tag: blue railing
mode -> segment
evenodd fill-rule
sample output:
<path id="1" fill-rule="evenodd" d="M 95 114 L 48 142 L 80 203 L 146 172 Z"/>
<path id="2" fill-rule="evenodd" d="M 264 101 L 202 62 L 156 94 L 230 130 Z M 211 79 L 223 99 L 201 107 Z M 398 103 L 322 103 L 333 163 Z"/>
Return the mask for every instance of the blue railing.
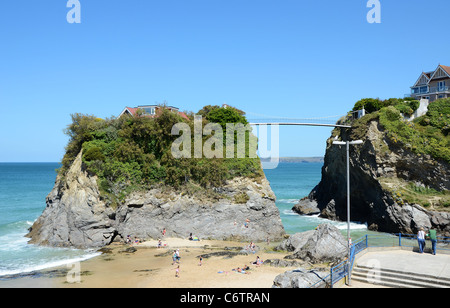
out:
<path id="1" fill-rule="evenodd" d="M 337 265 L 330 268 L 330 275 L 323 278 L 314 284 L 310 286 L 310 288 L 323 287 L 332 287 L 337 283 L 348 276 L 349 272 L 351 273 L 355 259 L 357 254 L 363 251 L 369 247 L 411 247 L 413 248 L 418 247 L 417 235 L 405 234 L 382 234 L 378 235 L 365 235 L 352 244 L 350 254 L 350 260 L 347 258 Z M 443 251 L 450 251 L 450 237 L 446 237 L 438 236 L 436 249 Z"/>

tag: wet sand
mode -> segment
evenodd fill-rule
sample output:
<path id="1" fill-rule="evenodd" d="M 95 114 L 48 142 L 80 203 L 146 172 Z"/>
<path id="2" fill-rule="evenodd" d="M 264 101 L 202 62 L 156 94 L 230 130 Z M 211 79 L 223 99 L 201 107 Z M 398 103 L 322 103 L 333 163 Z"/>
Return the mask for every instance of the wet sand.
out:
<path id="1" fill-rule="evenodd" d="M 102 255 L 82 262 L 70 267 L 62 267 L 46 270 L 21 277 L 0 280 L 0 287 L 79 288 L 112 287 L 128 288 L 134 287 L 141 288 L 270 288 L 275 277 L 279 274 L 295 268 L 285 267 L 279 268 L 266 265 L 257 266 L 252 264 L 258 255 L 262 260 L 273 259 L 282 259 L 288 253 L 274 252 L 272 248 L 277 244 L 256 243 L 260 250 L 254 254 L 242 255 L 238 254 L 239 250 L 249 244 L 243 242 L 211 241 L 207 240 L 198 242 L 181 239 L 169 238 L 163 240 L 164 248 L 157 248 L 157 241 L 149 241 L 131 246 L 130 245 L 116 244 L 107 247 Z M 172 265 L 172 254 L 174 249 L 179 249 L 181 258 L 180 263 Z M 246 265 L 251 266 L 248 275 L 231 270 Z M 210 257 L 204 257 L 200 267 L 198 255 L 216 253 Z M 175 277 L 176 269 L 180 265 L 179 277 Z M 124 251 L 131 247 L 136 248 L 135 252 Z M 73 273 L 80 273 L 79 277 Z"/>

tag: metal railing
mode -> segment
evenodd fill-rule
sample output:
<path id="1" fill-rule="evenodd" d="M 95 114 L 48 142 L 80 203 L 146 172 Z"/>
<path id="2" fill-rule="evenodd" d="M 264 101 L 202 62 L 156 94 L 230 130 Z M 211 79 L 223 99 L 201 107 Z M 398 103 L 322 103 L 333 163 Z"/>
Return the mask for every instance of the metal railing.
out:
<path id="1" fill-rule="evenodd" d="M 411 90 L 413 91 L 409 94 L 404 95 L 410 97 L 412 96 L 416 96 L 426 94 L 433 94 L 446 92 L 450 92 L 450 87 L 448 86 L 439 86 L 435 87 L 430 87 L 427 89 L 421 89 Z"/>
<path id="2" fill-rule="evenodd" d="M 446 92 L 450 91 L 450 87 L 446 86 L 440 86 L 442 87 L 437 86 L 439 87 L 430 87 L 429 92 L 430 93 L 437 93 Z"/>
<path id="3" fill-rule="evenodd" d="M 337 283 L 348 276 L 352 271 L 356 255 L 370 247 L 405 247 L 418 248 L 417 235 L 407 234 L 381 234 L 379 235 L 366 235 L 354 242 L 351 248 L 350 260 L 347 258 L 338 264 L 330 268 L 330 274 L 310 286 L 310 288 L 330 287 L 331 289 Z M 450 251 L 450 237 L 437 236 L 437 242 L 436 249 L 442 251 Z"/>

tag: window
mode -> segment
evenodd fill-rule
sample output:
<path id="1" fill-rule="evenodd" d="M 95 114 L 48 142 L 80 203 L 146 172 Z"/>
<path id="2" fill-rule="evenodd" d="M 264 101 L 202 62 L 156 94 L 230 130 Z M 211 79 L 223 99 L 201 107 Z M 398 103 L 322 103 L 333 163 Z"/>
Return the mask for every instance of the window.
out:
<path id="1" fill-rule="evenodd" d="M 420 93 L 424 94 L 422 93 L 428 93 L 428 87 L 426 86 L 424 86 L 420 88 Z"/>
<path id="2" fill-rule="evenodd" d="M 438 89 L 439 91 L 443 91 L 445 88 L 445 81 L 439 81 L 438 85 Z"/>
<path id="3" fill-rule="evenodd" d="M 144 108 L 142 109 L 146 112 L 145 113 L 152 115 L 155 115 L 155 107 L 146 107 L 148 108 Z"/>

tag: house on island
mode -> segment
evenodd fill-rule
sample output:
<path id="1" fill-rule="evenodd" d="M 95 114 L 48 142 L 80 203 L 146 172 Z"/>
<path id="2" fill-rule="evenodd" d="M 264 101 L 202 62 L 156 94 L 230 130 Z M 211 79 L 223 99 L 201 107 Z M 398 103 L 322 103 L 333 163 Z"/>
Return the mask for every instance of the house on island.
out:
<path id="1" fill-rule="evenodd" d="M 144 114 L 144 116 L 153 117 L 151 118 L 157 117 L 159 113 L 158 111 L 162 108 L 164 108 L 172 112 L 177 113 L 183 118 L 189 120 L 189 119 L 185 113 L 179 111 L 179 108 L 171 106 L 165 106 L 165 107 L 158 105 L 143 105 L 145 106 L 131 107 L 125 107 L 123 111 L 120 113 L 119 117 L 123 116 L 124 115 L 135 116 L 138 110 L 142 110 Z"/>
<path id="2" fill-rule="evenodd" d="M 411 94 L 406 95 L 419 100 L 427 100 L 429 103 L 442 98 L 450 98 L 450 66 L 439 65 L 436 70 L 429 72 L 423 72 L 419 77 L 415 84 L 411 88 Z"/>

